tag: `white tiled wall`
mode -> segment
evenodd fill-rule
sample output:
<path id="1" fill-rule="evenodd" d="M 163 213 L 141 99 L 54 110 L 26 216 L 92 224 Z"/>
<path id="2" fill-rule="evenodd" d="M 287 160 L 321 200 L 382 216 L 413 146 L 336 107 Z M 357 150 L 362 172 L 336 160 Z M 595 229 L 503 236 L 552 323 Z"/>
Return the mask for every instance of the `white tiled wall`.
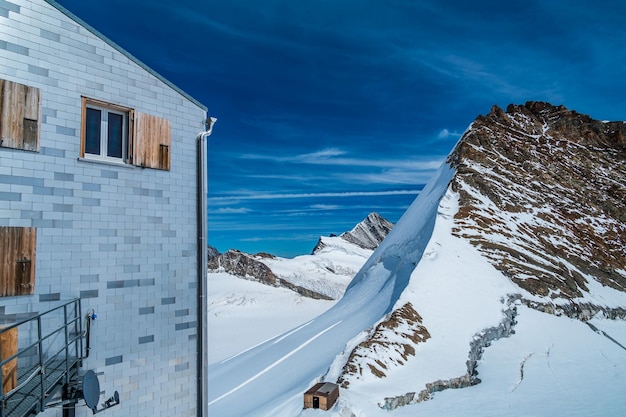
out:
<path id="1" fill-rule="evenodd" d="M 41 150 L 37 153 L 0 148 L 0 226 L 37 226 L 37 254 L 35 295 L 0 298 L 0 317 L 8 318 L 31 312 L 44 311 L 64 300 L 82 296 L 83 312 L 92 307 L 99 316 L 92 326 L 92 349 L 84 367 L 98 372 L 104 400 L 116 390 L 120 391 L 121 405 L 106 411 L 107 416 L 196 416 L 196 279 L 196 136 L 203 128 L 205 109 L 44 0 L 0 0 L 0 78 L 40 88 L 42 92 Z M 169 119 L 172 123 L 171 172 L 79 161 L 81 106 L 81 95 L 110 102 Z M 78 408 L 77 415 L 92 415 L 87 408 Z M 44 415 L 62 415 L 61 410 L 49 410 Z"/>

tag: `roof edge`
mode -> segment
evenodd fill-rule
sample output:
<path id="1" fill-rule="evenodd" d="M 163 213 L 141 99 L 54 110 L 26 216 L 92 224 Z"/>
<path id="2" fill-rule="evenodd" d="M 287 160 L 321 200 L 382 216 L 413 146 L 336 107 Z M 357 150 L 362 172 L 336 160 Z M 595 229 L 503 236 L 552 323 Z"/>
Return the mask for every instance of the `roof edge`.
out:
<path id="1" fill-rule="evenodd" d="M 195 104 L 206 112 L 208 111 L 207 106 L 203 104 L 157 72 L 119 45 L 113 41 L 82 19 L 54 0 L 44 0 L 49 4 L 101 39 L 152 75 Z"/>

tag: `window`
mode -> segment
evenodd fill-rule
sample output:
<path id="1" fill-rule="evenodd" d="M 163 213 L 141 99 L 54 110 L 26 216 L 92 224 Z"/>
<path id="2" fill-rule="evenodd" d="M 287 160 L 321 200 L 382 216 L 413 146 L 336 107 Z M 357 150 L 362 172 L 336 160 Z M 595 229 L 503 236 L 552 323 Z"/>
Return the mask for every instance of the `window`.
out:
<path id="1" fill-rule="evenodd" d="M 107 106 L 102 103 L 96 103 L 93 101 L 85 100 L 83 114 L 84 119 L 83 138 L 83 157 L 121 162 L 129 162 L 129 121 L 132 110 L 119 107 Z"/>
<path id="2" fill-rule="evenodd" d="M 170 170 L 171 158 L 170 152 L 171 140 L 171 128 L 169 120 L 155 116 L 138 112 L 133 109 L 83 97 L 83 116 L 81 136 L 81 158 L 131 164 L 145 168 L 151 168 L 163 170 Z"/>
<path id="3" fill-rule="evenodd" d="M 0 79 L 0 147 L 26 150 L 33 151 L 39 151 L 40 136 L 41 108 L 41 91 L 37 88 L 18 83 Z"/>

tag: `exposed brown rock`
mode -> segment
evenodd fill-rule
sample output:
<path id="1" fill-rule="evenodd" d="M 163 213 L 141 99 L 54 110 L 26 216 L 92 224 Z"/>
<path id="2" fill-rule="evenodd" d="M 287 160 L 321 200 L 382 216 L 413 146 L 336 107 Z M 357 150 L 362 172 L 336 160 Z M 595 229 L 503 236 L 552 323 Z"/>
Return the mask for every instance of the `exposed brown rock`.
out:
<path id="1" fill-rule="evenodd" d="M 591 276 L 603 285 L 626 292 L 626 250 L 626 123 L 597 121 L 563 107 L 541 102 L 529 102 L 524 105 L 510 105 L 505 113 L 495 105 L 488 115 L 478 117 L 448 159 L 458 170 L 451 187 L 460 195 L 460 209 L 456 215 L 455 234 L 469 239 L 497 268 L 521 287 L 535 295 L 569 299 L 581 296 L 588 290 L 585 276 Z"/>
<path id="2" fill-rule="evenodd" d="M 209 259 L 208 266 L 208 270 L 215 270 L 222 268 L 227 272 L 240 277 L 260 282 L 269 285 L 275 286 L 277 283 L 277 277 L 266 265 L 256 260 L 249 255 L 237 250 L 230 250 L 223 254 Z"/>
<path id="3" fill-rule="evenodd" d="M 411 303 L 407 303 L 402 307 L 393 311 L 389 318 L 379 323 L 371 336 L 353 349 L 340 377 L 337 382 L 344 388 L 348 387 L 352 378 L 358 379 L 366 371 L 380 378 L 385 377 L 388 366 L 379 359 L 384 358 L 391 364 L 402 365 L 408 360 L 409 356 L 415 356 L 415 346 L 431 337 L 428 331 L 422 324 L 422 318 L 413 307 Z M 389 331 L 395 334 L 394 340 L 388 339 Z"/>
<path id="4" fill-rule="evenodd" d="M 520 304 L 551 314 L 562 315 L 585 321 L 600 314 L 608 318 L 626 318 L 626 309 L 597 305 L 580 298 L 590 290 L 591 279 L 620 291 L 626 291 L 626 122 L 601 122 L 559 106 L 541 102 L 529 102 L 523 105 L 509 105 L 506 112 L 495 105 L 487 116 L 478 116 L 447 160 L 457 170 L 450 187 L 458 193 L 460 206 L 455 216 L 454 234 L 467 239 L 500 271 L 520 287 L 541 299 L 526 297 L 526 293 L 510 295 L 501 325 L 483 331 L 470 342 L 466 374 L 454 378 L 427 383 L 423 389 L 384 399 L 381 408 L 390 410 L 400 406 L 429 399 L 434 393 L 445 389 L 465 387 L 479 383 L 477 367 L 483 351 L 491 342 L 514 333 L 516 306 Z M 391 326 L 384 322 L 377 326 L 372 335 L 353 350 L 339 381 L 344 387 L 366 371 L 383 378 L 391 359 L 401 353 L 404 360 L 408 357 L 408 347 L 416 344 L 388 343 L 384 336 Z M 402 316 L 402 311 L 396 310 L 389 317 Z"/>
<path id="5" fill-rule="evenodd" d="M 465 388 L 482 382 L 478 377 L 478 364 L 482 358 L 483 352 L 486 347 L 490 346 L 493 341 L 509 336 L 515 332 L 514 327 L 516 323 L 517 309 L 514 299 L 510 299 L 508 308 L 503 311 L 503 318 L 500 324 L 497 326 L 485 329 L 475 335 L 469 345 L 469 350 L 468 359 L 466 362 L 466 373 L 460 376 L 444 380 L 440 379 L 430 383 L 425 383 L 425 388 L 418 393 L 414 392 L 409 392 L 405 394 L 393 397 L 388 397 L 384 399 L 384 403 L 379 405 L 386 410 L 392 410 L 398 407 L 413 403 L 417 403 L 430 399 L 433 394 L 448 389 L 454 389 Z"/>

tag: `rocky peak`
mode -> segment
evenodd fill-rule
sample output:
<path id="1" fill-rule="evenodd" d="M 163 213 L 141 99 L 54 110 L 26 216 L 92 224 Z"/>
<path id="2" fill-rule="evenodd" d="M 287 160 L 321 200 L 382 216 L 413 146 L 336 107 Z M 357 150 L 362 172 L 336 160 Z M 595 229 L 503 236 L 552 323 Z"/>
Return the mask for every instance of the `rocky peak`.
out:
<path id="1" fill-rule="evenodd" d="M 590 279 L 620 291 L 626 290 L 626 123 L 597 121 L 585 115 L 543 102 L 528 102 L 523 105 L 508 105 L 506 112 L 496 106 L 485 116 L 479 116 L 464 135 L 448 160 L 458 170 L 451 187 L 460 194 L 460 209 L 455 218 L 455 233 L 468 239 L 502 272 L 530 294 L 571 300 L 589 291 Z"/>
<path id="2" fill-rule="evenodd" d="M 263 283 L 267 285 L 275 286 L 277 283 L 277 278 L 270 268 L 261 262 L 257 260 L 252 256 L 237 250 L 230 249 L 223 254 L 209 258 L 208 265 L 208 270 L 217 270 L 221 269 L 234 275 Z"/>
<path id="3" fill-rule="evenodd" d="M 350 232 L 346 232 L 340 235 L 340 237 L 349 242 L 366 249 L 375 249 L 387 235 L 394 225 L 382 217 L 377 213 L 373 212 L 368 215 L 366 219 L 356 225 Z"/>
<path id="4" fill-rule="evenodd" d="M 207 248 L 207 259 L 211 259 L 220 255 L 220 253 L 215 247 L 208 245 Z"/>
<path id="5" fill-rule="evenodd" d="M 350 231 L 342 233 L 339 237 L 348 242 L 356 245 L 364 249 L 368 249 L 372 250 L 376 249 L 393 227 L 395 225 L 375 212 L 371 212 L 364 220 L 360 222 Z M 311 254 L 316 254 L 325 247 L 323 240 L 319 239 L 315 247 Z"/>

